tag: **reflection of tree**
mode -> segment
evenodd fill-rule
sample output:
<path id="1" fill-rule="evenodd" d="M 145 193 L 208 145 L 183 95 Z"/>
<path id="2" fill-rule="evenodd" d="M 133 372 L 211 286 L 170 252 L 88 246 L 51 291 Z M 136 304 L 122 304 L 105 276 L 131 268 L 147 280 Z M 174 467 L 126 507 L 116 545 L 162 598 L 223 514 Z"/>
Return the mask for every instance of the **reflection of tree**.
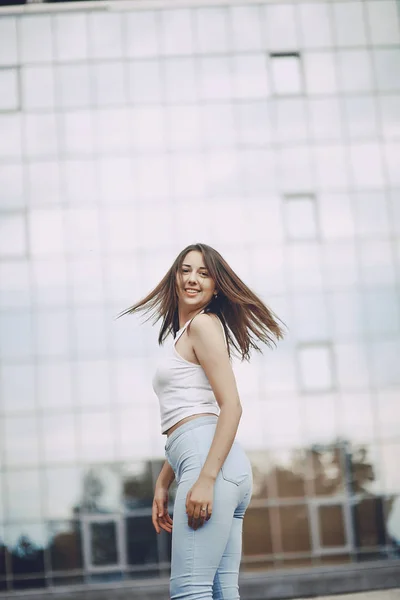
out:
<path id="1" fill-rule="evenodd" d="M 142 507 L 148 507 L 152 505 L 153 493 L 153 474 L 152 463 L 151 461 L 147 461 L 142 472 L 137 475 L 131 475 L 123 480 L 123 496 L 126 508 L 131 509 Z"/>
<path id="2" fill-rule="evenodd" d="M 44 570 L 44 550 L 33 543 L 27 535 L 21 534 L 11 553 L 8 549 L 8 552 L 14 577 L 25 576 L 20 580 L 15 580 L 13 586 L 18 589 L 25 588 L 42 587 L 45 585 Z M 25 578 L 29 574 L 31 578 Z"/>

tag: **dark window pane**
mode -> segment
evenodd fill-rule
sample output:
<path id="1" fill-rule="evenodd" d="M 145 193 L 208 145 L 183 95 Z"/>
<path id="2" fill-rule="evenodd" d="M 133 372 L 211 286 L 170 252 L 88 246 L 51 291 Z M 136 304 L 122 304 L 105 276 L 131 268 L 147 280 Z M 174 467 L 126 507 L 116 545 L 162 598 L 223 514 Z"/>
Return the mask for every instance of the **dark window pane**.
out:
<path id="1" fill-rule="evenodd" d="M 311 551 L 311 546 L 309 522 L 307 507 L 303 505 L 297 506 L 283 506 L 279 508 L 280 523 L 282 536 L 282 547 L 284 552 L 307 552 Z"/>
<path id="2" fill-rule="evenodd" d="M 13 582 L 12 584 L 14 589 L 20 589 L 42 587 L 46 585 L 44 574 L 44 551 L 40 544 L 29 535 L 29 525 L 24 528 L 22 527 L 18 538 L 13 546 L 8 549 L 11 554 L 11 565 L 13 577 Z"/>
<path id="3" fill-rule="evenodd" d="M 249 508 L 246 513 L 243 526 L 243 552 L 245 556 L 250 556 L 273 553 L 273 547 L 271 525 L 271 520 L 276 509 L 262 508 Z"/>
<path id="4" fill-rule="evenodd" d="M 90 540 L 92 563 L 95 566 L 103 566 L 114 565 L 118 563 L 117 536 L 116 521 L 108 521 L 106 522 L 95 522 L 90 524 Z"/>
<path id="5" fill-rule="evenodd" d="M 346 540 L 343 517 L 343 508 L 340 504 L 333 506 L 319 506 L 320 543 L 322 547 L 334 547 L 343 546 L 346 544 Z"/>
<path id="6" fill-rule="evenodd" d="M 52 571 L 73 570 L 83 568 L 82 554 L 81 549 L 81 527 L 79 521 L 73 521 L 64 523 L 52 523 L 50 526 L 50 533 L 49 551 Z"/>
<path id="7" fill-rule="evenodd" d="M 130 517 L 126 519 L 127 551 L 127 559 L 128 565 L 139 565 L 159 562 L 158 561 L 157 535 L 153 527 L 150 515 L 141 517 Z"/>
<path id="8" fill-rule="evenodd" d="M 124 465 L 122 477 L 123 477 L 123 497 L 125 506 L 128 510 L 132 510 L 136 508 L 151 507 L 153 499 L 153 471 L 152 464 L 149 460 L 148 462 L 136 463 L 128 465 Z"/>
<path id="9" fill-rule="evenodd" d="M 364 548 L 385 545 L 386 541 L 384 511 L 383 500 L 378 496 L 373 498 L 366 498 L 360 501 L 352 507 L 352 515 L 355 544 L 356 548 Z"/>

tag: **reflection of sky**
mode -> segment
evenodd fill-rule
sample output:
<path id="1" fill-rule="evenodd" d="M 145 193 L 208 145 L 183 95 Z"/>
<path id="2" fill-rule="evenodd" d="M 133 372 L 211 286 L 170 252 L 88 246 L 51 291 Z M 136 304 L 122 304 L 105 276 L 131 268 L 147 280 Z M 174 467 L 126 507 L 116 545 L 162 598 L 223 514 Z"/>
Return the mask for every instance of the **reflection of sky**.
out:
<path id="1" fill-rule="evenodd" d="M 333 3 L 330 17 L 327 4 L 299 4 L 297 18 L 292 5 L 230 7 L 228 28 L 226 8 L 151 12 L 59 14 L 21 17 L 20 49 L 14 36 L 15 20 L 1 20 L 0 117 L 0 394 L 3 419 L 0 446 L 4 466 L 16 469 L 3 478 L 3 511 L 8 519 L 40 520 L 42 514 L 64 519 L 76 501 L 81 473 L 75 462 L 95 464 L 163 456 L 164 439 L 159 435 L 159 413 L 150 382 L 157 355 L 157 330 L 133 317 L 114 320 L 116 314 L 155 287 L 183 245 L 202 240 L 218 248 L 243 278 L 289 325 L 289 335 L 276 351 L 253 357 L 251 365 L 234 363 L 244 410 L 238 436 L 247 448 L 258 452 L 267 446 L 282 449 L 332 441 L 339 436 L 360 444 L 396 440 L 400 429 L 400 317 L 398 293 L 400 246 L 393 247 L 393 234 L 400 233 L 400 194 L 384 190 L 399 184 L 399 38 L 395 2 L 367 2 L 364 18 L 360 3 Z M 369 491 L 399 492 L 399 483 L 396 442 L 374 455 L 379 479 Z M 41 506 L 38 465 L 47 464 L 47 498 Z M 104 475 L 110 498 L 104 498 L 104 506 L 115 506 L 113 478 Z M 271 57 L 266 53 L 300 48 L 303 56 Z M 390 527 L 399 530 L 398 508 L 391 515 Z M 14 65 L 22 61 L 20 90 Z M 126 26 L 126 47 L 120 34 L 122 18 Z M 189 35 L 192 20 L 196 21 L 196 36 Z"/>

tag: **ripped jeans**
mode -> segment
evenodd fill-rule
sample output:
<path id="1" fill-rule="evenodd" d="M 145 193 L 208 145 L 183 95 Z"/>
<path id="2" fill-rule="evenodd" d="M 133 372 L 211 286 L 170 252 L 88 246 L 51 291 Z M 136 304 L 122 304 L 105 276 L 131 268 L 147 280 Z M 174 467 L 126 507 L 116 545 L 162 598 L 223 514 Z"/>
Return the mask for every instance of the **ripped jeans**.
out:
<path id="1" fill-rule="evenodd" d="M 176 429 L 166 441 L 165 451 L 166 457 L 172 468 L 178 485 L 173 515 L 172 549 L 170 591 L 171 600 L 239 600 L 238 579 L 242 548 L 242 530 L 244 514 L 250 502 L 252 489 L 252 472 L 250 462 L 239 443 L 235 441 L 215 482 L 212 517 L 203 526 L 196 530 L 189 527 L 186 511 L 186 495 L 196 481 L 207 456 L 216 429 L 217 417 L 205 416 L 188 421 Z"/>

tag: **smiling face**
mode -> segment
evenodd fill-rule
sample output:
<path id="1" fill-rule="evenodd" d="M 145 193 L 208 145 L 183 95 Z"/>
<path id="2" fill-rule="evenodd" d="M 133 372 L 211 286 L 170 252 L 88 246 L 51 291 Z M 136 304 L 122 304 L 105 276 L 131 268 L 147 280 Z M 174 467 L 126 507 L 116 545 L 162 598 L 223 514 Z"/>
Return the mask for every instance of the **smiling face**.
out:
<path id="1" fill-rule="evenodd" d="M 202 253 L 194 250 L 189 252 L 184 258 L 180 269 L 177 274 L 177 288 L 179 304 L 180 308 L 182 308 L 188 313 L 199 310 L 206 306 L 210 301 L 216 291 L 214 280 L 210 277 L 204 261 Z"/>

